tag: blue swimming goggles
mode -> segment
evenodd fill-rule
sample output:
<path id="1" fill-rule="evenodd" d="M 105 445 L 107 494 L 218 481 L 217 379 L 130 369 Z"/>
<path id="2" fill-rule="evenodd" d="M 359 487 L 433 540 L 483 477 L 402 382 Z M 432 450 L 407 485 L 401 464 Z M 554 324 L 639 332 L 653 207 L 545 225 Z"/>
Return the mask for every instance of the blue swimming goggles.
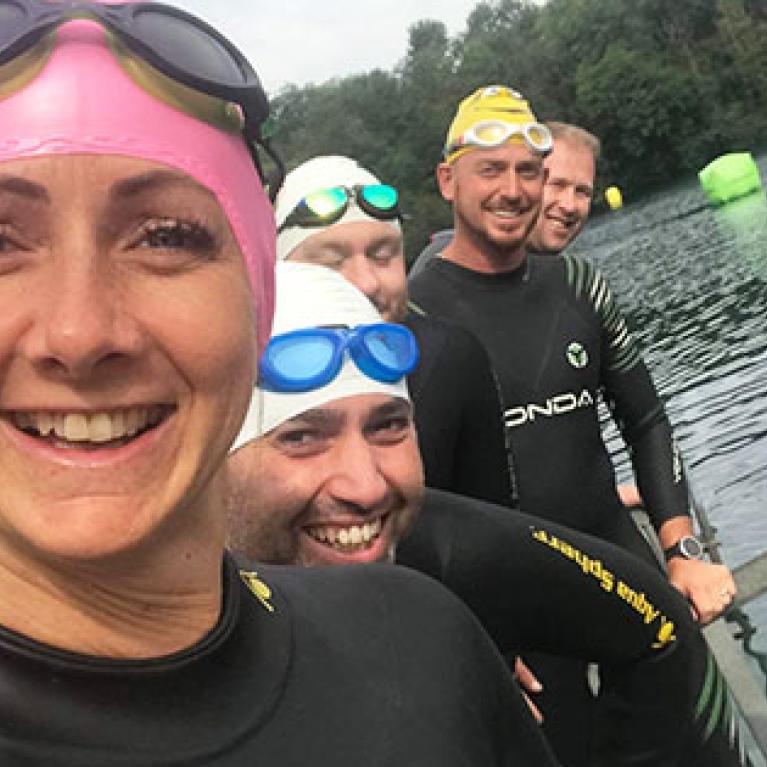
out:
<path id="1" fill-rule="evenodd" d="M 376 323 L 353 327 L 321 327 L 296 330 L 273 337 L 268 343 L 259 367 L 259 387 L 270 391 L 297 393 L 317 389 L 333 381 L 340 371 L 347 353 L 362 372 L 371 379 L 385 383 L 395 383 L 416 368 L 419 357 L 417 343 L 411 331 L 403 326 L 390 323 Z"/>

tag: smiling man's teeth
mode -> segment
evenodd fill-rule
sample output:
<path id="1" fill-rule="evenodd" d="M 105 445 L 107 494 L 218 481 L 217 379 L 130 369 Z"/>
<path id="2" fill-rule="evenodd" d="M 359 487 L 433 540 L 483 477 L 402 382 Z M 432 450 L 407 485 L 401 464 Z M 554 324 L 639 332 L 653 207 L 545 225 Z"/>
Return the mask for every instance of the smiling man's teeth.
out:
<path id="1" fill-rule="evenodd" d="M 86 414 L 79 413 L 21 412 L 13 413 L 13 421 L 19 429 L 37 432 L 42 438 L 52 434 L 57 438 L 71 442 L 86 442 L 101 443 L 132 436 L 149 426 L 157 424 L 163 416 L 163 408 L 158 406 L 133 408 L 117 411 Z"/>
<path id="2" fill-rule="evenodd" d="M 314 526 L 306 528 L 307 533 L 316 540 L 338 550 L 351 552 L 366 548 L 380 535 L 382 528 L 382 519 L 378 518 L 372 522 L 361 525 L 354 525 L 346 527 L 330 526 Z"/>

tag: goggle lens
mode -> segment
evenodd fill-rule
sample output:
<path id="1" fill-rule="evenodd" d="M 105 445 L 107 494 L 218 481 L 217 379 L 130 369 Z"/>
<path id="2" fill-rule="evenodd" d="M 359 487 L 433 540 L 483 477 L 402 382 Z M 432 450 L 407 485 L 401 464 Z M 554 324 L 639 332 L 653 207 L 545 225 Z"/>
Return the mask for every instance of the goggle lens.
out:
<path id="1" fill-rule="evenodd" d="M 309 380 L 321 375 L 332 360 L 334 355 L 334 345 L 329 337 L 318 335 L 303 338 L 297 343 L 295 339 L 280 337 L 273 339 L 274 343 L 270 342 L 269 353 L 269 361 L 273 368 L 292 379 L 301 380 Z"/>
<path id="2" fill-rule="evenodd" d="M 544 148 L 549 146 L 550 136 L 548 132 L 543 130 L 542 126 L 532 125 L 527 128 L 527 138 L 530 143 L 537 148 Z"/>
<path id="3" fill-rule="evenodd" d="M 313 214 L 321 218 L 326 218 L 337 213 L 345 207 L 347 203 L 347 192 L 342 186 L 322 190 L 309 194 L 303 199 L 303 203 L 308 210 Z"/>
<path id="4" fill-rule="evenodd" d="M 393 328 L 385 332 L 379 329 L 372 329 L 360 338 L 368 354 L 380 364 L 392 370 L 400 370 L 405 366 L 412 355 L 412 347 L 408 334 L 395 332 Z"/>
<path id="5" fill-rule="evenodd" d="M 7 38 L 12 38 L 17 27 L 20 27 L 27 18 L 27 13 L 21 8 L 14 3 L 5 2 L 0 5 L 0 29 L 2 33 L 3 42 Z"/>
<path id="6" fill-rule="evenodd" d="M 361 187 L 361 198 L 372 207 L 382 212 L 390 211 L 396 208 L 398 204 L 398 194 L 396 189 L 388 185 L 381 184 L 379 185 L 368 185 Z"/>
<path id="7" fill-rule="evenodd" d="M 503 143 L 510 136 L 509 126 L 501 123 L 481 123 L 475 127 L 474 136 L 481 142 L 491 145 Z"/>
<path id="8" fill-rule="evenodd" d="M 204 30 L 184 19 L 149 8 L 143 8 L 134 12 L 131 22 L 131 31 L 159 54 L 188 72 L 197 74 L 207 80 L 213 80 L 236 85 L 245 83 L 244 73 L 238 67 L 230 52 Z"/>

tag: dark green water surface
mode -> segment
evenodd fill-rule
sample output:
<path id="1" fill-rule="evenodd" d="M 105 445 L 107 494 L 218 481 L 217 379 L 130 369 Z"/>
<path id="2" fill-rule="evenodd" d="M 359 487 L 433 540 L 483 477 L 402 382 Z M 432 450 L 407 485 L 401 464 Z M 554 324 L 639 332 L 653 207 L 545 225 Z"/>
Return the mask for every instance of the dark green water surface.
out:
<path id="1" fill-rule="evenodd" d="M 708 206 L 696 177 L 656 196 L 594 220 L 570 250 L 601 267 L 642 347 L 645 360 L 653 374 L 686 459 L 693 490 L 718 529 L 724 557 L 732 567 L 767 549 L 767 199 L 759 193 L 717 209 Z M 607 427 L 608 441 L 620 479 L 629 477 L 628 461 L 619 438 L 611 425 Z M 752 603 L 747 610 L 761 628 L 758 645 L 767 650 L 767 598 Z M 765 189 L 767 185 L 767 155 L 758 159 Z M 622 190 L 630 202 L 632 190 Z"/>

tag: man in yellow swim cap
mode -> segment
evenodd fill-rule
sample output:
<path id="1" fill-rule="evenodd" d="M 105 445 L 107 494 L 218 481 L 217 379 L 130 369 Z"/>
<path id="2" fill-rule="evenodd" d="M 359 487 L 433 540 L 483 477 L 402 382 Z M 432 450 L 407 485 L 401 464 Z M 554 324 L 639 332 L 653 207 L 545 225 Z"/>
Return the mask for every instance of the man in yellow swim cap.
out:
<path id="1" fill-rule="evenodd" d="M 581 232 L 589 215 L 593 196 L 597 162 L 601 153 L 601 144 L 597 137 L 583 128 L 569 123 L 550 121 L 544 124 L 550 132 L 553 142 L 551 152 L 543 159 L 547 177 L 544 187 L 540 213 L 528 238 L 528 248 L 532 251 L 554 255 L 561 253 Z M 449 243 L 453 235 L 452 228 L 433 234 L 431 241 L 414 262 L 409 272 L 410 277 L 416 277 L 430 260 L 438 255 Z"/>
<path id="2" fill-rule="evenodd" d="M 462 101 L 448 130 L 437 178 L 442 197 L 453 205 L 455 235 L 451 243 L 410 282 L 410 298 L 426 312 L 464 325 L 485 343 L 499 379 L 509 442 L 517 475 L 521 509 L 619 544 L 651 562 L 655 560 L 622 504 L 616 488 L 612 462 L 602 438 L 597 404 L 601 396 L 609 405 L 629 447 L 638 487 L 666 554 L 670 580 L 690 601 L 701 623 L 709 622 L 728 605 L 735 587 L 728 569 L 702 561 L 702 547 L 693 535 L 683 463 L 662 404 L 634 340 L 603 276 L 590 263 L 565 254 L 557 258 L 529 252 L 529 240 L 541 208 L 547 174 L 544 161 L 554 145 L 550 129 L 538 121 L 523 95 L 503 85 L 480 88 Z M 570 717 L 587 710 L 589 697 L 583 675 L 562 667 L 531 665 L 551 697 L 541 705 L 555 748 L 568 765 L 589 765 L 588 718 L 575 722 Z M 569 673 L 573 683 L 558 691 L 557 683 Z"/>

